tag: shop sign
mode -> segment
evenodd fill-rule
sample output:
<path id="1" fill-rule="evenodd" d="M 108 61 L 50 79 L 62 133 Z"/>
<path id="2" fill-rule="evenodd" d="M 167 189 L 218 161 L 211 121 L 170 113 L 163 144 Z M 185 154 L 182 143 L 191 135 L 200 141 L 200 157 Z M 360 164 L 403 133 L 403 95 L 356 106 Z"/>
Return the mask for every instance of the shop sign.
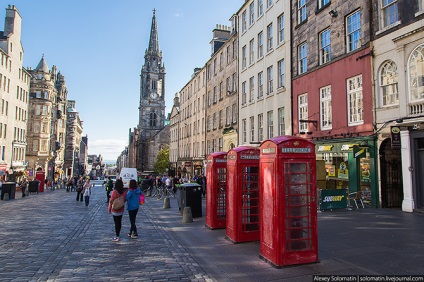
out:
<path id="1" fill-rule="evenodd" d="M 216 159 L 216 162 L 219 163 L 226 163 L 227 161 L 227 159 Z"/>
<path id="2" fill-rule="evenodd" d="M 362 158 L 366 156 L 366 148 L 362 148 L 358 147 L 355 146 L 353 152 L 355 158 Z"/>
<path id="3" fill-rule="evenodd" d="M 321 210 L 336 209 L 340 209 L 347 208 L 347 204 L 346 191 L 345 189 L 339 189 L 335 190 L 322 190 L 321 193 L 321 201 L 320 208 Z"/>
<path id="4" fill-rule="evenodd" d="M 184 166 L 189 167 L 191 166 L 191 162 L 185 162 Z"/>
<path id="5" fill-rule="evenodd" d="M 319 145 L 317 151 L 320 152 L 327 152 L 332 151 L 332 150 L 334 146 L 332 145 Z"/>
<path id="6" fill-rule="evenodd" d="M 400 149 L 401 147 L 400 126 L 391 126 L 391 147 L 394 149 Z"/>

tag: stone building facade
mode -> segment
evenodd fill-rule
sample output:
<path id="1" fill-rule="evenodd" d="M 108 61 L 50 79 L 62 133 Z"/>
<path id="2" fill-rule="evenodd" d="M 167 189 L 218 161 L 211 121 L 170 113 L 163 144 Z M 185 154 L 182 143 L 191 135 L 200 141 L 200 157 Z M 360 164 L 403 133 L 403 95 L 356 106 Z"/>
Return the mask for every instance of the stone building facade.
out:
<path id="1" fill-rule="evenodd" d="M 205 118 L 206 108 L 205 104 L 207 84 L 206 83 L 206 67 L 201 68 L 195 68 L 190 80 L 186 84 L 180 91 L 178 100 L 174 100 L 174 107 L 171 116 L 173 116 L 171 125 L 172 129 L 171 133 L 174 141 L 171 145 L 172 149 L 172 156 L 177 156 L 175 168 L 177 175 L 189 178 L 199 174 L 204 173 L 203 168 L 205 157 Z M 171 149 L 170 156 L 171 158 Z"/>
<path id="2" fill-rule="evenodd" d="M 69 100 L 67 109 L 66 113 L 67 117 L 66 135 L 66 139 L 64 147 L 65 152 L 64 171 L 66 177 L 71 177 L 81 175 L 83 174 L 83 170 L 81 168 L 81 164 L 84 163 L 81 159 L 81 147 L 83 128 L 83 122 L 80 118 L 78 111 L 76 109 L 76 102 L 73 100 Z"/>
<path id="3" fill-rule="evenodd" d="M 240 130 L 238 138 L 240 145 L 249 145 L 258 146 L 262 141 L 274 136 L 291 135 L 291 90 L 290 75 L 291 71 L 290 20 L 291 16 L 290 1 L 261 1 L 247 0 L 233 18 L 233 26 L 238 27 L 239 41 L 238 58 L 239 82 L 239 126 Z"/>
<path id="4" fill-rule="evenodd" d="M 387 2 L 379 0 L 373 0 L 372 4 L 373 50 L 373 70 L 377 132 L 377 142 L 380 168 L 379 179 L 381 208 L 400 208 L 404 211 L 411 212 L 417 210 L 424 210 L 424 184 L 422 174 L 424 170 L 424 31 L 424 12 L 423 1 L 408 1 L 400 0 Z"/>
<path id="5" fill-rule="evenodd" d="M 207 92 L 206 101 L 206 155 L 214 152 L 230 150 L 238 145 L 238 88 L 238 35 L 235 29 L 232 30 L 229 26 L 218 25 L 213 31 L 213 38 L 211 41 L 212 49 L 212 53 L 211 57 L 206 64 L 206 88 Z"/>
<path id="6" fill-rule="evenodd" d="M 50 70 L 43 56 L 35 69 L 29 69 L 28 71 L 31 75 L 31 79 L 29 101 L 29 117 L 28 130 L 27 159 L 29 168 L 35 171 L 40 169 L 46 172 L 46 177 L 52 178 L 64 176 L 64 161 L 65 155 L 64 144 L 66 137 L 66 133 L 67 115 L 65 114 L 67 106 L 67 89 L 64 76 L 57 72 L 56 65 Z"/>
<path id="7" fill-rule="evenodd" d="M 23 62 L 24 51 L 21 41 L 21 29 L 22 19 L 18 9 L 14 6 L 9 5 L 6 9 L 6 14 L 4 27 L 4 31 L 0 31 L 0 178 L 4 180 L 20 180 L 24 174 L 27 166 L 25 157 L 26 153 L 27 137 L 27 129 L 30 75 L 22 66 Z"/>

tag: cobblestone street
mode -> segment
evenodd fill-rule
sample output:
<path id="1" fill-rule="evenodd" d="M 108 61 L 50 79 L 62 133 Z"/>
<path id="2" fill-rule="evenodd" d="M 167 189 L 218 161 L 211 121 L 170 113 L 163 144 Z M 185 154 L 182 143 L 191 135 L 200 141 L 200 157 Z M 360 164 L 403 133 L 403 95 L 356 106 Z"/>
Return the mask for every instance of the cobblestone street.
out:
<path id="1" fill-rule="evenodd" d="M 127 213 L 123 218 L 123 227 L 121 233 L 122 241 L 118 243 L 110 242 L 115 233 L 112 215 L 108 215 L 104 188 L 98 185 L 94 187 L 89 207 L 85 207 L 84 202 L 76 202 L 76 192 L 67 193 L 64 189 L 36 194 L 32 194 L 28 197 L 20 198 L 17 192 L 17 199 L 0 203 L 1 214 L 0 223 L 2 231 L 0 235 L 0 279 L 4 281 L 9 280 L 18 281 L 41 280 L 71 281 L 134 280 L 140 281 L 163 280 L 170 281 L 207 280 L 208 276 L 202 270 L 177 242 L 173 236 L 151 219 L 155 217 L 143 206 L 139 212 L 137 219 L 139 230 L 139 239 L 125 237 L 129 230 L 129 221 Z"/>

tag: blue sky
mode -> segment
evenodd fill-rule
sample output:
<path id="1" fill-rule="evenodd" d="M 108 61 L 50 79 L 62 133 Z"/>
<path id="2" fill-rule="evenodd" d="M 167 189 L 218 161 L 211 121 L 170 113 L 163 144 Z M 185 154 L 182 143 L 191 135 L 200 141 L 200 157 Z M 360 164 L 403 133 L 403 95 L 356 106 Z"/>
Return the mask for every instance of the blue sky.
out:
<path id="1" fill-rule="evenodd" d="M 4 30 L 5 10 L 8 4 L 16 5 L 22 17 L 22 35 L 21 39 L 24 49 L 24 67 L 35 68 L 43 55 L 50 69 L 54 64 L 65 77 L 68 90 L 68 99 L 76 101 L 77 108 L 84 123 L 84 135 L 88 135 L 89 154 L 101 154 L 105 160 L 115 160 L 128 143 L 129 129 L 137 126 L 141 67 L 144 62 L 144 53 L 148 45 L 153 9 L 156 9 L 160 45 L 166 70 L 166 113 L 170 112 L 174 96 L 189 80 L 195 67 L 202 67 L 211 56 L 210 42 L 212 38 L 212 31 L 217 24 L 230 25 L 229 18 L 240 9 L 245 0 L 114 0 L 37 0 L 16 0 L 3 3 L 0 13 L 1 24 L 0 30 Z"/>

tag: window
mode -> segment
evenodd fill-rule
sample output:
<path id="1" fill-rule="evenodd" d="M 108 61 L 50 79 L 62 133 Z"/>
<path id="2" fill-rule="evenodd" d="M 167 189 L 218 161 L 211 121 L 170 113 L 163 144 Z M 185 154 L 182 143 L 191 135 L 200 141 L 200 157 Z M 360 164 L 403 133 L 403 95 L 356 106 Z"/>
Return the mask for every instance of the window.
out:
<path id="1" fill-rule="evenodd" d="M 263 139 L 263 114 L 259 114 L 258 117 L 258 141 L 262 141 Z"/>
<path id="2" fill-rule="evenodd" d="M 330 3 L 330 0 L 319 0 L 318 3 L 318 9 L 320 9 L 324 7 L 325 6 Z"/>
<path id="3" fill-rule="evenodd" d="M 250 83 L 250 89 L 249 98 L 249 102 L 252 102 L 254 99 L 254 77 L 252 77 L 249 79 Z"/>
<path id="4" fill-rule="evenodd" d="M 246 11 L 243 11 L 242 16 L 242 32 L 245 32 L 247 28 L 247 18 Z"/>
<path id="5" fill-rule="evenodd" d="M 303 22 L 307 19 L 306 8 L 306 0 L 299 0 L 298 3 L 298 24 L 302 23 Z"/>
<path id="6" fill-rule="evenodd" d="M 349 117 L 348 121 L 349 125 L 363 124 L 363 113 L 362 80 L 362 75 L 358 76 L 354 77 L 347 80 L 348 110 L 348 117 Z"/>
<path id="7" fill-rule="evenodd" d="M 330 29 L 327 29 L 325 30 L 319 34 L 320 54 L 320 64 L 324 64 L 330 61 L 331 59 L 331 55 L 330 36 Z"/>
<path id="8" fill-rule="evenodd" d="M 307 132 L 308 130 L 308 123 L 306 122 L 300 122 L 300 120 L 307 120 L 308 118 L 308 103 L 307 94 L 303 94 L 298 96 L 298 106 L 299 132 Z"/>
<path id="9" fill-rule="evenodd" d="M 325 86 L 327 87 L 320 88 L 320 92 L 321 118 L 321 129 L 331 129 L 332 127 L 332 109 L 331 90 L 331 86 Z"/>
<path id="10" fill-rule="evenodd" d="M 418 100 L 424 99 L 424 45 L 420 45 L 413 51 L 411 55 L 408 63 L 410 86 L 410 98 L 411 102 L 415 102 Z"/>
<path id="11" fill-rule="evenodd" d="M 284 115 L 285 115 L 284 107 L 278 109 L 278 135 L 280 136 L 285 135 L 285 119 Z"/>
<path id="12" fill-rule="evenodd" d="M 230 106 L 226 107 L 226 120 L 225 124 L 228 125 L 230 124 L 231 115 L 230 111 L 230 107 L 228 107 Z"/>
<path id="13" fill-rule="evenodd" d="M 221 109 L 219 112 L 219 127 L 221 128 L 223 125 L 223 112 Z"/>
<path id="14" fill-rule="evenodd" d="M 41 133 L 47 133 L 48 131 L 48 126 L 47 122 L 42 122 L 41 127 Z"/>
<path id="15" fill-rule="evenodd" d="M 263 16 L 263 0 L 258 0 L 258 16 L 259 18 L 262 14 Z"/>
<path id="16" fill-rule="evenodd" d="M 246 55 L 247 57 L 246 50 L 246 45 L 242 47 L 242 69 L 245 69 L 247 65 L 246 64 Z"/>
<path id="17" fill-rule="evenodd" d="M 33 151 L 34 151 L 38 152 L 39 150 L 39 140 L 33 140 L 33 149 L 32 147 Z"/>
<path id="18" fill-rule="evenodd" d="M 254 2 L 252 2 L 249 7 L 249 22 L 251 26 L 253 24 L 255 19 L 254 18 Z"/>
<path id="19" fill-rule="evenodd" d="M 231 51 L 230 46 L 227 46 L 227 53 L 226 51 L 227 57 L 227 63 L 228 65 L 231 61 L 231 54 L 230 49 Z"/>
<path id="20" fill-rule="evenodd" d="M 284 41 L 284 16 L 283 14 L 278 17 L 278 43 L 280 43 Z"/>
<path id="21" fill-rule="evenodd" d="M 271 66 L 267 68 L 267 93 L 268 95 L 272 93 L 273 91 L 273 66 Z"/>
<path id="22" fill-rule="evenodd" d="M 382 106 L 386 106 L 398 104 L 399 100 L 398 91 L 398 73 L 396 64 L 392 61 L 386 61 L 382 67 L 381 72 L 380 81 L 382 97 Z"/>
<path id="23" fill-rule="evenodd" d="M 273 0 L 267 0 L 267 8 L 271 7 L 273 3 Z"/>
<path id="24" fill-rule="evenodd" d="M 242 143 L 247 143 L 247 130 L 246 119 L 243 119 L 242 122 Z"/>
<path id="25" fill-rule="evenodd" d="M 206 128 L 207 126 L 207 131 L 210 131 L 211 130 L 210 117 L 211 116 L 207 116 L 207 121 Z"/>
<path id="26" fill-rule="evenodd" d="M 246 104 L 247 100 L 246 82 L 245 80 L 242 84 L 242 105 Z"/>
<path id="27" fill-rule="evenodd" d="M 235 71 L 232 76 L 233 87 L 232 87 L 231 91 L 235 92 L 236 90 L 237 92 L 237 74 Z"/>
<path id="28" fill-rule="evenodd" d="M 267 114 L 267 124 L 268 128 L 267 133 L 267 137 L 268 139 L 273 137 L 273 111 L 268 111 Z"/>
<path id="29" fill-rule="evenodd" d="M 231 88 L 232 86 L 231 81 L 231 77 L 229 77 L 231 76 L 227 77 L 226 82 L 226 89 L 227 93 L 231 93 Z"/>
<path id="30" fill-rule="evenodd" d="M 249 44 L 250 48 L 249 65 L 250 63 L 250 65 L 254 63 L 254 39 L 252 39 Z"/>
<path id="31" fill-rule="evenodd" d="M 217 127 L 217 120 L 216 113 L 213 113 L 213 129 L 216 129 Z"/>
<path id="32" fill-rule="evenodd" d="M 259 72 L 261 73 L 258 73 L 258 98 L 264 97 L 263 96 L 263 72 Z"/>
<path id="33" fill-rule="evenodd" d="M 382 17 L 383 23 L 383 27 L 386 27 L 391 25 L 397 22 L 399 13 L 398 12 L 398 5 L 397 0 L 380 0 L 381 1 Z"/>
<path id="34" fill-rule="evenodd" d="M 223 98 L 223 82 L 220 82 L 219 87 L 219 99 L 222 100 Z"/>
<path id="35" fill-rule="evenodd" d="M 217 90 L 217 86 L 214 86 L 213 91 L 213 102 L 214 104 L 217 103 L 217 94 L 218 96 Z"/>
<path id="36" fill-rule="evenodd" d="M 254 117 L 252 117 L 254 116 L 250 117 L 250 141 L 253 142 L 255 141 L 254 136 L 255 127 L 254 126 Z"/>
<path id="37" fill-rule="evenodd" d="M 278 88 L 286 86 L 285 85 L 285 78 L 284 63 L 284 59 L 281 60 L 277 62 L 279 63 L 277 64 L 278 68 L 278 79 L 277 86 Z"/>
<path id="38" fill-rule="evenodd" d="M 418 11 L 423 11 L 424 4 L 424 0 L 417 0 L 418 4 Z"/>
<path id="39" fill-rule="evenodd" d="M 361 34 L 361 13 L 359 10 L 347 16 L 347 44 L 348 52 L 352 51 L 360 47 L 361 46 L 360 42 Z"/>
<path id="40" fill-rule="evenodd" d="M 271 51 L 273 47 L 273 39 L 272 22 L 271 24 L 267 26 L 267 51 Z"/>
<path id="41" fill-rule="evenodd" d="M 237 123 L 237 104 L 233 104 L 232 107 L 232 123 Z"/>
<path id="42" fill-rule="evenodd" d="M 301 74 L 305 73 L 307 70 L 307 43 L 302 43 L 298 48 L 298 69 L 299 69 L 298 73 Z"/>
<path id="43" fill-rule="evenodd" d="M 258 35 L 258 59 L 263 57 L 263 32 L 260 32 Z"/>

